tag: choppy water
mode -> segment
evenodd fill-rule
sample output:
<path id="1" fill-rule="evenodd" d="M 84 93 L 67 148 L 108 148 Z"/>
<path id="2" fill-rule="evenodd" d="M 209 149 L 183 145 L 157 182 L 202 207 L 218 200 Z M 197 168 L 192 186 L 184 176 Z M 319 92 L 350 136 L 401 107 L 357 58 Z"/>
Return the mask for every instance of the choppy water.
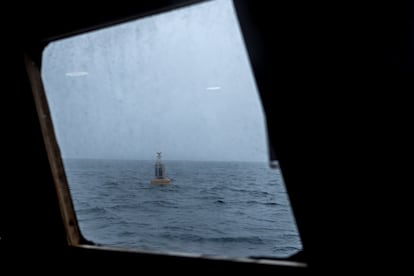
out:
<path id="1" fill-rule="evenodd" d="M 100 244 L 131 249 L 140 249 L 162 251 L 172 251 L 234 257 L 262 256 L 277 257 L 287 257 L 301 249 L 301 244 L 285 190 L 282 177 L 278 169 L 269 169 L 266 163 L 240 162 L 221 162 L 165 161 L 167 176 L 172 179 L 171 184 L 166 186 L 151 185 L 150 180 L 153 176 L 153 161 L 109 160 L 89 160 L 67 159 L 64 163 L 81 231 L 87 239 Z"/>

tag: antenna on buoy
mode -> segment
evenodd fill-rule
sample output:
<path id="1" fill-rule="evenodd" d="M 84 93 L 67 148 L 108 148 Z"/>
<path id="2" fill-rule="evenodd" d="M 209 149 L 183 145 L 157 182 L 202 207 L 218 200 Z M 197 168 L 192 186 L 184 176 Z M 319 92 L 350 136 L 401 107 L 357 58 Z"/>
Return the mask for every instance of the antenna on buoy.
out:
<path id="1" fill-rule="evenodd" d="M 155 171 L 155 179 L 154 177 L 151 181 L 151 184 L 161 184 L 165 185 L 166 184 L 170 184 L 170 179 L 165 176 L 165 166 L 161 159 L 161 152 L 157 152 L 157 157 L 156 161 L 154 165 Z"/>

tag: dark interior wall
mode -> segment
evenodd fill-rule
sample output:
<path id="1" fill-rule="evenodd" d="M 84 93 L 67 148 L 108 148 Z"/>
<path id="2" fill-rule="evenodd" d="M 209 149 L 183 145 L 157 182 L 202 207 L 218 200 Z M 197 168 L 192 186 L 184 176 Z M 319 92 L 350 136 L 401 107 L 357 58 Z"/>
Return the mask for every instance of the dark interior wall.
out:
<path id="1" fill-rule="evenodd" d="M 267 116 L 269 133 L 275 154 L 280 161 L 309 263 L 315 269 L 353 269 L 389 266 L 394 269 L 399 269 L 400 250 L 408 238 L 403 226 L 408 219 L 406 202 L 410 201 L 403 197 L 407 180 L 401 177 L 405 167 L 400 157 L 405 155 L 411 121 L 411 95 L 414 57 L 413 3 L 396 4 L 356 5 L 300 3 L 264 3 L 257 1 L 236 1 L 236 8 L 241 15 L 249 15 L 241 22 Z M 6 19 L 3 26 L 8 26 L 3 36 L 2 112 L 3 168 L 4 173 L 1 188 L 1 205 L 0 244 L 5 260 L 18 261 L 22 266 L 37 259 L 60 256 L 57 263 L 74 268 L 81 266 L 103 270 L 120 262 L 126 267 L 146 266 L 159 262 L 158 258 L 106 252 L 92 252 L 67 248 L 50 171 L 23 60 L 23 50 L 27 50 L 38 62 L 42 39 L 118 19 L 148 10 L 186 1 L 140 1 L 127 6 L 102 4 L 98 7 L 63 6 L 59 3 L 41 7 L 36 3 L 10 9 L 11 19 Z M 174 270 L 182 271 L 183 267 L 215 271 L 221 268 L 237 271 L 262 269 L 270 272 L 269 268 L 237 266 L 233 264 L 212 265 L 200 262 L 161 258 Z M 51 264 L 35 261 L 37 267 L 44 268 Z"/>

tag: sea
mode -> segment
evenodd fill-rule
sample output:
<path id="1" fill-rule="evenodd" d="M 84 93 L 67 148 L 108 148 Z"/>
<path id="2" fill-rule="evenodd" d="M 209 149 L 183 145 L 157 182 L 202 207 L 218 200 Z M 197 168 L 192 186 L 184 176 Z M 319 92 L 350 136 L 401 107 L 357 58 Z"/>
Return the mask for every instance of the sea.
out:
<path id="1" fill-rule="evenodd" d="M 302 246 L 284 184 L 280 169 L 271 169 L 266 162 L 165 161 L 166 176 L 171 179 L 170 185 L 156 185 L 149 183 L 154 176 L 154 161 L 146 160 L 64 159 L 64 165 L 79 226 L 83 236 L 96 244 L 131 250 L 186 253 L 239 258 L 254 257 L 285 258 L 301 250 Z"/>

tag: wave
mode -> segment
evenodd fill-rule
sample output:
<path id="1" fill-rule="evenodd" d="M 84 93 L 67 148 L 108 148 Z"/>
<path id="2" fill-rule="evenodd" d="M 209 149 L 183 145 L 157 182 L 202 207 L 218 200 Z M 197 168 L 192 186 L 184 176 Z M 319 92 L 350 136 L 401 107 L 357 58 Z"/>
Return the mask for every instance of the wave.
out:
<path id="1" fill-rule="evenodd" d="M 272 252 L 276 255 L 285 255 L 287 256 L 295 253 L 301 250 L 301 247 L 287 246 L 282 247 L 278 246 L 276 246 L 272 248 Z"/>
<path id="2" fill-rule="evenodd" d="M 76 210 L 78 214 L 82 216 L 83 215 L 87 216 L 88 215 L 93 216 L 104 215 L 108 214 L 108 212 L 105 208 L 99 207 L 93 207 L 89 208 L 81 209 Z"/>
<path id="3" fill-rule="evenodd" d="M 154 205 L 152 206 L 156 208 L 159 207 L 178 208 L 179 208 L 178 204 L 175 202 L 164 200 L 147 200 L 139 203 L 140 206 L 147 205 Z"/>
<path id="4" fill-rule="evenodd" d="M 136 209 L 138 207 L 138 203 L 123 203 L 118 204 L 115 204 L 111 206 L 108 206 L 108 209 L 116 211 L 128 209 Z"/>
<path id="5" fill-rule="evenodd" d="M 248 200 L 250 201 L 246 201 L 243 203 L 250 204 L 259 204 L 267 206 L 277 206 L 281 204 L 274 202 L 262 202 L 254 200 Z"/>
<path id="6" fill-rule="evenodd" d="M 93 160 L 88 162 L 78 161 L 69 163 L 68 178 L 71 193 L 81 230 L 85 229 L 86 238 L 104 244 L 120 244 L 132 247 L 166 249 L 201 249 L 211 253 L 223 253 L 239 256 L 250 256 L 252 251 L 261 255 L 284 255 L 296 249 L 296 245 L 300 246 L 300 240 L 295 230 L 288 199 L 282 185 L 283 181 L 276 176 L 274 172 L 260 166 L 256 167 L 250 164 L 194 162 L 169 162 L 167 174 L 172 181 L 171 185 L 163 186 L 150 185 L 153 171 L 152 162 L 107 161 L 99 162 Z"/>
<path id="7" fill-rule="evenodd" d="M 263 244 L 264 242 L 260 237 L 256 236 L 239 236 L 235 237 L 223 237 L 207 238 L 206 240 L 213 242 L 224 243 L 242 243 L 259 244 Z"/>
<path id="8" fill-rule="evenodd" d="M 175 240 L 173 239 L 179 240 L 195 242 L 199 242 L 204 243 L 202 242 L 221 243 L 245 243 L 257 245 L 260 244 L 264 244 L 264 242 L 260 237 L 256 236 L 237 236 L 231 237 L 233 236 L 211 237 L 206 237 L 195 234 L 191 234 L 185 233 L 181 234 L 173 233 L 165 233 L 161 235 L 161 236 L 168 239 Z"/>

